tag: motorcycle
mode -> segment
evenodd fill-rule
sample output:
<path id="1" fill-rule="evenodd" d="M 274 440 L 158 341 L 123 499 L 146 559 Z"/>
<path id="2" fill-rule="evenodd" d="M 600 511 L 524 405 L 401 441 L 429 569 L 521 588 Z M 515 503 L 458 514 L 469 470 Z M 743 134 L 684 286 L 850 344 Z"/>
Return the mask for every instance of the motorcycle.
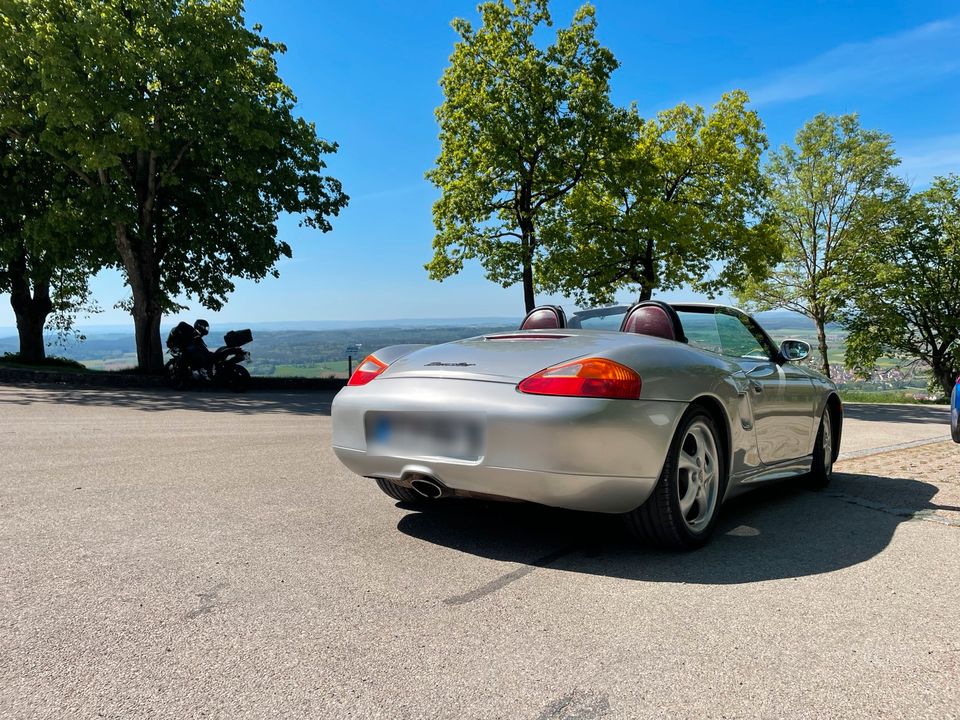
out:
<path id="1" fill-rule="evenodd" d="M 209 333 L 209 324 L 204 320 L 197 320 L 193 326 L 181 321 L 170 333 L 166 343 L 171 358 L 164 367 L 171 386 L 177 389 L 183 389 L 193 382 L 203 382 L 224 386 L 236 392 L 244 392 L 250 384 L 250 372 L 240 364 L 250 359 L 250 354 L 241 347 L 253 340 L 252 333 L 249 329 L 229 332 L 224 335 L 224 345 L 213 351 L 208 350 L 203 338 Z"/>

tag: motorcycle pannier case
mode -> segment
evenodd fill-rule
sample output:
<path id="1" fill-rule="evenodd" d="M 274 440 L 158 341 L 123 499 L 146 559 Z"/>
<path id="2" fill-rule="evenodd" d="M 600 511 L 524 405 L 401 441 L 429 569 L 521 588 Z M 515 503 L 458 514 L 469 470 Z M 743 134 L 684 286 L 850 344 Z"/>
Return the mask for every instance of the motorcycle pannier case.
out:
<path id="1" fill-rule="evenodd" d="M 252 341 L 252 333 L 250 329 L 245 329 L 243 330 L 233 331 L 227 332 L 224 336 L 224 344 L 229 347 L 238 347 L 243 345 Z"/>
<path id="2" fill-rule="evenodd" d="M 180 322 L 169 334 L 167 340 L 167 347 L 171 349 L 182 349 L 192 341 L 196 333 L 195 329 L 186 322 Z"/>

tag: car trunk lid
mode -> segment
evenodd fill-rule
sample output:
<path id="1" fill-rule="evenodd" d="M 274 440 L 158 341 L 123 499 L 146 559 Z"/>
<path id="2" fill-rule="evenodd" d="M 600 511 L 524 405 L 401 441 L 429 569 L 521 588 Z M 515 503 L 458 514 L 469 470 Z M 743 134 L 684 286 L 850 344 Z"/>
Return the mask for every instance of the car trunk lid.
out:
<path id="1" fill-rule="evenodd" d="M 430 377 L 460 379 L 471 379 L 495 382 L 515 383 L 538 371 L 565 361 L 601 352 L 619 344 L 616 334 L 591 331 L 552 330 L 548 331 L 526 331 L 486 335 L 424 348 L 395 361 L 382 375 L 383 379 L 405 377 Z"/>

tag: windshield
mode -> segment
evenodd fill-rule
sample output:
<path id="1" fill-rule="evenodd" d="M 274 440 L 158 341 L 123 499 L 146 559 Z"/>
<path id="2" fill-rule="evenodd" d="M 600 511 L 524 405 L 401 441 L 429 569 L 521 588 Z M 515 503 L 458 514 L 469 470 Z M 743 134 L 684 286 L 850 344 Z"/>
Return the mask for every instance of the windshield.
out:
<path id="1" fill-rule="evenodd" d="M 754 360 L 769 360 L 773 351 L 763 333 L 747 316 L 724 309 L 712 308 L 681 308 L 676 308 L 689 343 L 692 346 L 730 357 Z"/>
<path id="2" fill-rule="evenodd" d="M 615 331 L 619 330 L 628 306 L 612 306 L 611 307 L 590 309 L 577 312 L 569 319 L 566 327 L 599 330 L 610 330 Z"/>

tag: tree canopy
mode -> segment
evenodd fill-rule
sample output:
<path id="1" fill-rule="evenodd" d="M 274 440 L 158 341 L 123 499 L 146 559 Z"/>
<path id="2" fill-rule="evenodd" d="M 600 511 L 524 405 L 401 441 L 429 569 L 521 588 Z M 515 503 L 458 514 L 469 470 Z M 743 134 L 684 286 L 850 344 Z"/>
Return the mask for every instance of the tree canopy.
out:
<path id="1" fill-rule="evenodd" d="M 783 308 L 800 313 L 812 319 L 817 327 L 822 371 L 829 376 L 830 368 L 827 353 L 826 324 L 837 320 L 847 303 L 850 284 L 860 281 L 849 272 L 851 258 L 878 238 L 893 200 L 906 192 L 903 184 L 891 172 L 898 162 L 889 136 L 878 131 L 863 128 L 855 114 L 832 117 L 821 113 L 806 123 L 796 135 L 795 147 L 785 146 L 772 155 L 767 169 L 777 221 L 776 231 L 784 249 L 784 259 L 767 279 L 750 283 L 740 293 L 740 298 L 760 309 Z"/>
<path id="2" fill-rule="evenodd" d="M 441 153 L 427 176 L 443 193 L 434 206 L 434 257 L 426 266 L 432 278 L 442 280 L 461 271 L 465 260 L 479 259 L 491 280 L 506 287 L 522 281 L 526 309 L 535 306 L 536 275 L 541 258 L 548 252 L 539 229 L 556 204 L 580 182 L 597 158 L 610 115 L 609 78 L 617 64 L 611 52 L 597 42 L 595 12 L 589 4 L 579 8 L 569 27 L 557 29 L 553 44 L 540 48 L 535 37 L 553 24 L 545 0 L 496 0 L 479 5 L 482 24 L 478 29 L 462 18 L 452 22 L 460 37 L 441 80 L 445 100 L 435 113 L 440 126 Z"/>
<path id="3" fill-rule="evenodd" d="M 848 286 L 852 302 L 845 315 L 849 331 L 845 359 L 847 366 L 864 369 L 873 367 L 880 356 L 887 355 L 921 359 L 931 368 L 935 385 L 948 396 L 960 371 L 960 177 L 953 175 L 935 179 L 930 188 L 896 204 L 894 222 L 872 242 L 859 247 L 851 266 L 857 280 Z"/>
<path id="4" fill-rule="evenodd" d="M 618 111 L 604 142 L 602 161 L 565 199 L 564 207 L 551 229 L 555 233 L 548 262 L 544 263 L 544 284 L 549 290 L 574 296 L 582 303 L 610 303 L 619 289 L 630 288 L 647 300 L 655 289 L 668 290 L 687 285 L 707 294 L 739 285 L 745 276 L 761 276 L 780 256 L 780 247 L 769 225 L 765 182 L 760 169 L 760 158 L 766 147 L 766 137 L 757 112 L 747 109 L 748 96 L 740 90 L 724 95 L 709 114 L 701 107 L 681 104 L 646 121 L 633 110 Z"/>
<path id="5" fill-rule="evenodd" d="M 294 114 L 296 98 L 278 76 L 276 56 L 286 49 L 244 24 L 242 0 L 0 0 L 0 132 L 34 145 L 77 177 L 84 187 L 82 200 L 88 212 L 97 212 L 111 226 L 117 257 L 131 291 L 140 368 L 153 372 L 162 368 L 159 320 L 181 294 L 217 310 L 233 287 L 232 278 L 260 279 L 275 272 L 278 259 L 291 254 L 291 247 L 277 236 L 276 219 L 281 211 L 297 214 L 303 224 L 325 231 L 347 200 L 338 181 L 324 174 L 324 156 L 336 151 L 336 144 L 319 138 L 313 124 Z"/>

